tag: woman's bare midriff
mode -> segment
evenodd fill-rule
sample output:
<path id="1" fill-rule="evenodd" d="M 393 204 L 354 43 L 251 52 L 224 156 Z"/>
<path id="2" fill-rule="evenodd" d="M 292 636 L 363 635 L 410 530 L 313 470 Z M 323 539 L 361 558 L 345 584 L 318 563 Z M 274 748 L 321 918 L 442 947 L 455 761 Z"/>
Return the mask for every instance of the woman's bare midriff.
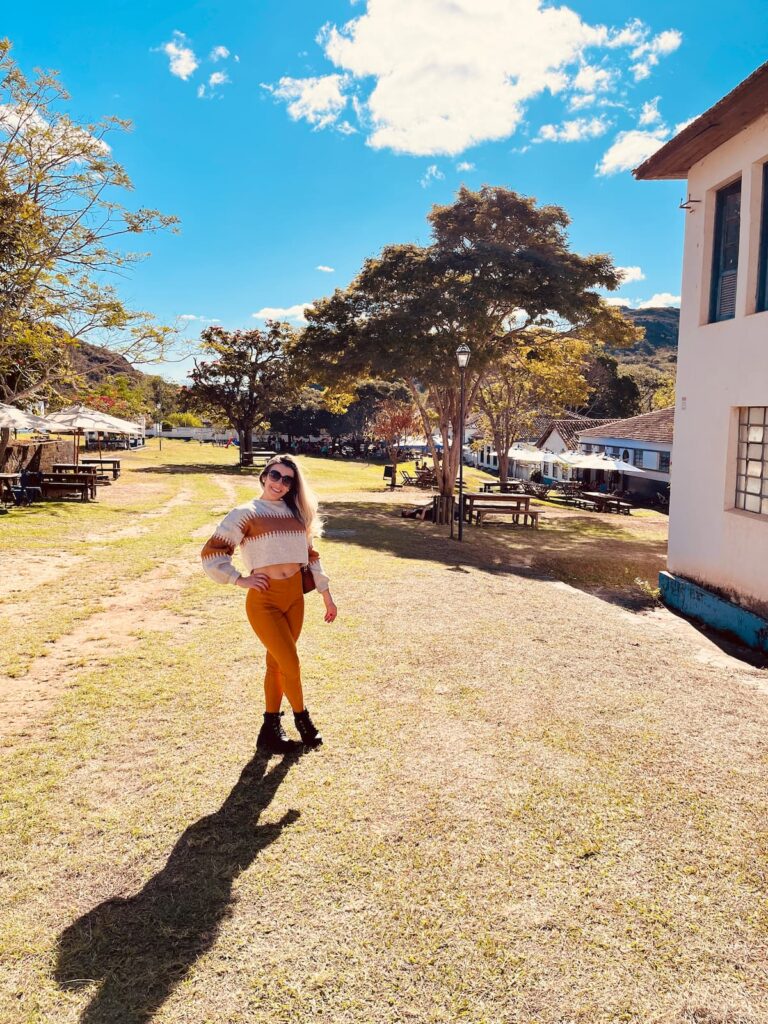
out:
<path id="1" fill-rule="evenodd" d="M 301 563 L 281 563 L 263 567 L 255 571 L 263 573 L 272 579 L 287 579 L 294 575 L 301 569 Z"/>

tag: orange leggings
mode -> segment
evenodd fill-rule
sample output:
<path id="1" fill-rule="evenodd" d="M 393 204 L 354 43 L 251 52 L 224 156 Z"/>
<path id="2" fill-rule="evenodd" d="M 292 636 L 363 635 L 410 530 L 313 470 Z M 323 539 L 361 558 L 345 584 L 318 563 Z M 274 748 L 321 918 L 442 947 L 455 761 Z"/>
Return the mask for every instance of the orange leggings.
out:
<path id="1" fill-rule="evenodd" d="M 300 665 L 296 644 L 302 628 L 304 613 L 304 598 L 300 571 L 287 579 L 270 579 L 270 589 L 264 592 L 253 589 L 248 590 L 246 601 L 246 612 L 252 628 L 266 649 L 266 671 L 264 683 L 267 712 L 278 712 L 285 694 L 294 712 L 304 710 L 304 704 Z"/>

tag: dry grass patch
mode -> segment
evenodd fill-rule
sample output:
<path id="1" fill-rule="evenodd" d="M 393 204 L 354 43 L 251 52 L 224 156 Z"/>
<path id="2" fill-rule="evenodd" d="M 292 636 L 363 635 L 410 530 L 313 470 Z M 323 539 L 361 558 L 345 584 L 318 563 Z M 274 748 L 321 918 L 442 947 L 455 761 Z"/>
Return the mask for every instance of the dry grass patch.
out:
<path id="1" fill-rule="evenodd" d="M 32 728 L 6 748 L 3 759 L 0 1020 L 23 1024 L 198 1024 L 470 1022 L 474 1024 L 757 1024 L 768 1016 L 764 960 L 768 720 L 762 670 L 735 659 L 663 609 L 640 615 L 621 605 L 634 585 L 617 566 L 650 575 L 664 547 L 663 520 L 556 516 L 538 532 L 494 526 L 468 530 L 461 548 L 443 529 L 399 518 L 405 495 L 381 492 L 381 467 L 306 460 L 326 502 L 327 534 L 321 545 L 342 615 L 332 628 L 321 622 L 321 602 L 310 597 L 303 643 L 307 699 L 328 740 L 324 750 L 294 761 L 253 759 L 253 742 L 259 723 L 262 656 L 245 622 L 240 591 L 216 587 L 196 571 L 200 537 L 233 496 L 243 501 L 254 485 L 227 470 L 231 452 L 164 442 L 163 451 L 138 455 L 135 477 L 164 481 L 148 514 L 190 491 L 146 532 L 83 546 L 77 517 L 58 539 L 93 569 L 106 567 L 106 584 L 83 620 L 60 619 L 48 633 L 61 651 L 89 629 L 95 661 L 73 665 Z M 35 637 L 53 611 L 42 592 L 44 611 L 18 620 L 18 682 L 34 677 Z M 101 632 L 134 586 L 146 595 L 127 649 L 125 623 L 101 640 Z M 85 576 L 60 576 L 68 601 L 87 606 Z"/>

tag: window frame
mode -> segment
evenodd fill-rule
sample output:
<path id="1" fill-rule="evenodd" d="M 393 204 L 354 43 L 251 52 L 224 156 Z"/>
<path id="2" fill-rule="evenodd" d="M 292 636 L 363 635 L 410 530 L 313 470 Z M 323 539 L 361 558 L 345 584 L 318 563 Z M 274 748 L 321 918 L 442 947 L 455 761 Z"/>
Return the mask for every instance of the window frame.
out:
<path id="1" fill-rule="evenodd" d="M 715 194 L 715 204 L 714 225 L 710 279 L 709 323 L 715 323 L 735 318 L 735 297 L 738 284 L 739 250 L 741 231 L 741 210 L 742 178 L 740 176 L 727 185 L 717 190 Z M 729 197 L 736 192 L 739 196 L 739 228 L 736 243 L 736 262 L 732 271 L 722 270 L 726 203 Z M 726 315 L 719 314 L 720 301 L 722 290 L 722 282 L 726 274 L 734 276 L 734 310 Z"/>
<path id="2" fill-rule="evenodd" d="M 738 408 L 738 420 L 736 446 L 736 477 L 734 491 L 734 508 L 738 511 L 768 519 L 768 406 L 746 406 Z M 760 432 L 760 439 L 750 437 L 751 427 Z M 760 465 L 760 472 L 750 472 L 750 468 Z M 759 507 L 750 509 L 747 505 L 756 501 Z"/>
<path id="3" fill-rule="evenodd" d="M 768 161 L 762 165 L 762 190 L 759 249 L 758 262 L 758 275 L 756 305 L 756 312 L 768 311 Z"/>

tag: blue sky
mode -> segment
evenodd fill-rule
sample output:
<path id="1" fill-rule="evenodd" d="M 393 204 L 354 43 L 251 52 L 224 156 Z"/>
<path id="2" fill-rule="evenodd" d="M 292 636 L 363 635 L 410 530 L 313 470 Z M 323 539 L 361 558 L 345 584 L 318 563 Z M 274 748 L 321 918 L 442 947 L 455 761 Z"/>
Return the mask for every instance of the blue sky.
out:
<path id="1" fill-rule="evenodd" d="M 151 240 L 152 257 L 121 287 L 125 299 L 169 322 L 183 316 L 190 340 L 210 320 L 232 329 L 259 325 L 266 310 L 298 319 L 302 305 L 347 283 L 365 258 L 390 242 L 429 241 L 425 216 L 433 203 L 449 203 L 459 185 L 499 184 L 565 207 L 572 217 L 571 242 L 576 250 L 607 252 L 629 273 L 620 294 L 633 305 L 679 295 L 684 212 L 677 210 L 684 182 L 635 183 L 629 171 L 681 125 L 710 106 L 766 59 L 765 0 L 743 0 L 729 10 L 704 0 L 617 3 L 577 1 L 558 7 L 533 0 L 370 0 L 317 2 L 274 0 L 151 4 L 145 0 L 6 6 L 0 25 L 23 69 L 56 68 L 71 95 L 70 113 L 86 121 L 112 113 L 133 121 L 132 134 L 113 137 L 113 150 L 135 183 L 131 204 L 154 206 L 181 218 L 181 233 Z M 162 367 L 163 375 L 183 380 L 185 362 Z"/>

